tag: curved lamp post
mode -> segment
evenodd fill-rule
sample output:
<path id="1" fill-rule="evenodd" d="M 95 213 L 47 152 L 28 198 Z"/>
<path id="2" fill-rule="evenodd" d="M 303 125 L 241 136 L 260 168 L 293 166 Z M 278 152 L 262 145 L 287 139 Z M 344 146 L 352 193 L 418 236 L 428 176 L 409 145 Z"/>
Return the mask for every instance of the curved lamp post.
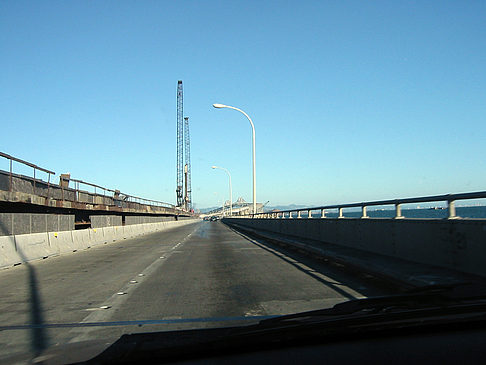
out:
<path id="1" fill-rule="evenodd" d="M 253 214 L 257 213 L 256 212 L 256 178 L 255 157 L 255 128 L 253 123 L 250 117 L 245 112 L 238 108 L 232 106 L 228 106 L 223 104 L 216 104 L 218 103 L 214 104 L 213 105 L 214 108 L 227 108 L 235 110 L 240 112 L 246 116 L 250 123 L 252 128 L 252 154 L 253 176 Z"/>
<path id="2" fill-rule="evenodd" d="M 232 209 L 232 188 L 231 177 L 230 172 L 226 169 L 222 167 L 216 166 L 212 166 L 212 169 L 219 169 L 225 171 L 228 175 L 229 179 L 229 183 L 230 201 L 230 216 L 234 215 L 233 214 Z M 223 206 L 224 208 L 224 203 Z"/>

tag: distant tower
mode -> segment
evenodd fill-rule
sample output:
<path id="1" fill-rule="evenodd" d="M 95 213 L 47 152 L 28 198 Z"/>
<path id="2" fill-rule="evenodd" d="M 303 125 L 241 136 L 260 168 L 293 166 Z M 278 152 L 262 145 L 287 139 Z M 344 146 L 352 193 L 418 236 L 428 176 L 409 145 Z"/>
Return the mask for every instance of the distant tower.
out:
<path id="1" fill-rule="evenodd" d="M 176 187 L 177 205 L 178 207 L 182 207 L 184 203 L 183 200 L 183 92 L 182 81 L 179 79 L 177 89 L 177 183 Z"/>
<path id="2" fill-rule="evenodd" d="M 191 173 L 190 150 L 190 145 L 189 122 L 189 118 L 185 116 L 184 121 L 184 141 L 185 149 L 184 154 L 185 152 L 185 207 L 189 212 L 192 208 L 191 184 Z"/>

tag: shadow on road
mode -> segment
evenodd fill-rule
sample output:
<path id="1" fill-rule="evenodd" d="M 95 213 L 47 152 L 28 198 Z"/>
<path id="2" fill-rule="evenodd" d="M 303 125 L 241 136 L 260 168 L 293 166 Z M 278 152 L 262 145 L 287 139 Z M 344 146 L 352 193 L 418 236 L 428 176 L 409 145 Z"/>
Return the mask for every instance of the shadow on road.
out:
<path id="1" fill-rule="evenodd" d="M 224 225 L 229 229 L 248 240 L 255 245 L 278 257 L 316 280 L 320 282 L 349 300 L 358 298 L 341 287 L 347 287 L 367 297 L 381 295 L 385 292 L 389 295 L 396 290 L 383 283 L 375 281 L 367 283 L 368 285 L 363 285 L 366 279 L 355 273 L 350 273 L 336 264 L 329 262 L 325 263 L 316 258 L 312 258 L 308 255 L 299 253 L 296 250 L 283 248 L 282 246 L 268 242 L 264 239 L 260 237 L 254 237 L 250 234 L 246 232 L 241 232 L 228 225 Z M 316 273 L 323 275 L 333 280 L 327 280 Z M 307 268 L 302 267 L 303 263 Z"/>
<path id="2" fill-rule="evenodd" d="M 34 358 L 38 356 L 47 348 L 48 338 L 44 324 L 42 304 L 42 299 L 41 301 L 39 286 L 35 269 L 27 260 L 24 254 L 17 245 L 15 240 L 15 236 L 14 236 L 15 247 L 16 251 L 27 270 L 27 286 L 29 289 L 29 293 L 28 297 L 29 301 L 29 314 L 30 336 L 30 348 L 32 357 Z M 9 232 L 2 222 L 0 220 L 0 230 L 6 233 Z"/>

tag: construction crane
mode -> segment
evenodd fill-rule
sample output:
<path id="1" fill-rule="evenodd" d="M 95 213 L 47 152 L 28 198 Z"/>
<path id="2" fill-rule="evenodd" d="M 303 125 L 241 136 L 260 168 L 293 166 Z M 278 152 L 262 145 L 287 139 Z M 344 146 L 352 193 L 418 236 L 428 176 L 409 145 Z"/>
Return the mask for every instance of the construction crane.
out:
<path id="1" fill-rule="evenodd" d="M 184 138 L 185 152 L 184 150 L 185 158 L 185 209 L 189 212 L 192 208 L 191 184 L 191 173 L 190 150 L 190 145 L 189 122 L 189 118 L 185 116 L 184 121 Z"/>
<path id="2" fill-rule="evenodd" d="M 183 92 L 182 81 L 179 79 L 177 87 L 177 183 L 176 188 L 177 206 L 182 207 L 184 203 L 183 200 Z"/>

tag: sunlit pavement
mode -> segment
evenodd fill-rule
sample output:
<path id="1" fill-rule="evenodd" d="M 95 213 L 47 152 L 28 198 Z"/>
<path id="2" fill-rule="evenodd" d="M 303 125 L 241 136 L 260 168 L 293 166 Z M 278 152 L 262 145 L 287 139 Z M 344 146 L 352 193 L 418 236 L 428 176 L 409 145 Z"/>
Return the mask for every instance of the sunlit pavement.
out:
<path id="1" fill-rule="evenodd" d="M 0 271 L 0 317 L 2 329 L 0 333 L 0 359 L 12 353 L 28 352 L 38 354 L 48 347 L 83 341 L 96 340 L 112 342 L 124 333 L 224 326 L 249 323 L 245 318 L 256 316 L 279 315 L 329 307 L 339 302 L 371 295 L 383 294 L 383 290 L 337 269 L 247 238 L 233 231 L 219 222 L 200 222 L 173 230 L 108 244 L 84 251 L 22 265 Z M 110 326 L 91 326 L 102 322 L 110 322 Z M 65 326 L 51 327 L 54 323 Z M 186 319 L 198 319 L 192 323 Z"/>

